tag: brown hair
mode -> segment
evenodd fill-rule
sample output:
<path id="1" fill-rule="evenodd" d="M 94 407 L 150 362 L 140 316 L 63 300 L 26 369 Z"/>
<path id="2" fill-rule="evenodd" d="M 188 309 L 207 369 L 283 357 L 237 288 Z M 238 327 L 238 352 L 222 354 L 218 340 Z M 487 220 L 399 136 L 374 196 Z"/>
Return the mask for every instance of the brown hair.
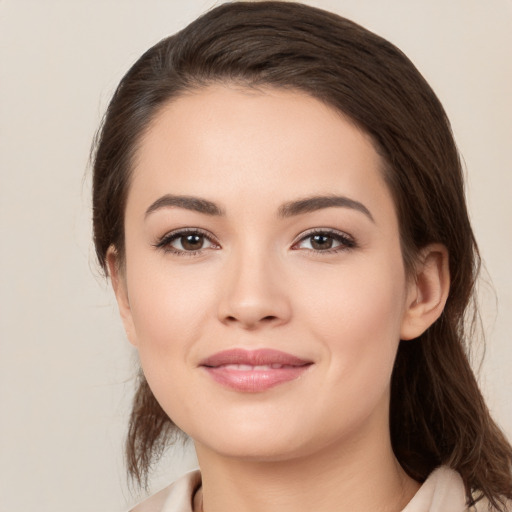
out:
<path id="1" fill-rule="evenodd" d="M 462 474 L 470 504 L 484 495 L 494 507 L 503 510 L 503 498 L 512 498 L 512 448 L 489 414 L 468 361 L 467 344 L 472 332 L 467 320 L 479 266 L 479 256 L 466 209 L 461 164 L 445 112 L 435 94 L 407 57 L 389 42 L 350 21 L 320 9 L 289 2 L 235 2 L 221 5 L 200 17 L 183 30 L 151 47 L 131 68 L 120 83 L 109 106 L 97 138 L 94 162 L 93 195 L 94 237 L 98 259 L 106 273 L 106 251 L 113 245 L 122 258 L 124 251 L 124 213 L 133 156 L 144 131 L 162 105 L 186 91 L 216 82 L 226 82 L 302 90 L 345 114 L 370 135 L 385 164 L 385 176 L 399 215 L 401 242 L 406 269 L 411 269 L 420 248 L 437 241 L 448 247 L 451 278 L 450 293 L 442 316 L 417 340 L 400 342 L 393 373 L 390 409 L 390 432 L 395 455 L 408 474 L 421 483 L 436 466 L 446 464 Z M 140 483 L 147 480 L 148 471 L 177 430 L 160 407 L 141 372 L 132 412 L 126 449 L 129 473 Z"/>

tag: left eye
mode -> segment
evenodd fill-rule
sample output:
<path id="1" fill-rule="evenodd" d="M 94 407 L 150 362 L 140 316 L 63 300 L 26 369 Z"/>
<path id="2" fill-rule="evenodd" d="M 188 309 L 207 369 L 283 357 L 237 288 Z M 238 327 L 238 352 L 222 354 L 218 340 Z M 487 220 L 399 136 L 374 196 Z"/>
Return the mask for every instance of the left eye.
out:
<path id="1" fill-rule="evenodd" d="M 355 243 L 351 238 L 344 234 L 339 232 L 332 232 L 329 231 L 325 232 L 317 232 L 311 233 L 301 239 L 298 243 L 294 244 L 293 248 L 304 249 L 320 252 L 327 252 L 333 250 L 339 250 L 354 247 Z"/>
<path id="2" fill-rule="evenodd" d="M 200 234 L 186 234 L 184 235 L 178 236 L 168 244 L 176 249 L 180 250 L 189 251 L 193 251 L 203 249 L 212 244 L 204 235 Z"/>
<path id="3" fill-rule="evenodd" d="M 156 244 L 156 248 L 161 248 L 168 252 L 172 252 L 176 254 L 193 254 L 204 249 L 215 248 L 219 247 L 206 235 L 198 231 L 181 231 L 179 232 L 171 233 L 164 237 L 161 241 Z"/>

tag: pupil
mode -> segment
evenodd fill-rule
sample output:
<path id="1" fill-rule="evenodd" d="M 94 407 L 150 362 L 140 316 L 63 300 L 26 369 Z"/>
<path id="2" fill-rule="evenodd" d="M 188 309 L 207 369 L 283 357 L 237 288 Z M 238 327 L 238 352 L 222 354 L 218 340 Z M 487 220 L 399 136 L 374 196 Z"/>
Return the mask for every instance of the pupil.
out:
<path id="1" fill-rule="evenodd" d="M 314 235 L 312 239 L 312 247 L 315 249 L 328 249 L 332 247 L 333 240 L 329 237 L 324 235 Z"/>
<path id="2" fill-rule="evenodd" d="M 189 250 L 195 250 L 199 249 L 202 245 L 203 241 L 203 236 L 201 235 L 188 235 L 184 237 L 182 237 L 182 245 L 184 249 Z"/>

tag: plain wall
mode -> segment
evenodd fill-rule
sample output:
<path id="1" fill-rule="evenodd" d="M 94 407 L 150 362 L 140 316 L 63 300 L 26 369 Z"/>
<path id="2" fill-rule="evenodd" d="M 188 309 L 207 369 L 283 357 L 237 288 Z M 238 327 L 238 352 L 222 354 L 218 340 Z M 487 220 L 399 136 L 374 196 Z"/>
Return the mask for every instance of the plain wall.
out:
<path id="1" fill-rule="evenodd" d="M 96 267 L 91 240 L 90 177 L 86 171 L 91 140 L 117 81 L 143 51 L 163 37 L 171 34 L 213 5 L 213 1 L 103 0 L 0 0 L 0 273 L 0 512 L 126 510 L 136 499 L 126 487 L 121 451 L 137 360 L 125 339 L 113 296 Z M 451 119 L 455 136 L 467 167 L 469 208 L 491 285 L 482 285 L 483 317 L 487 332 L 487 349 L 480 380 L 492 412 L 507 434 L 512 437 L 512 371 L 512 274 L 509 267 L 512 250 L 512 175 L 511 156 L 512 126 L 512 3 L 508 0 L 365 0 L 327 0 L 308 3 L 336 11 L 366 26 L 398 45 L 418 66 L 441 99 Z M 195 464 L 193 454 L 178 451 L 160 469 L 152 484 L 155 490 Z"/>

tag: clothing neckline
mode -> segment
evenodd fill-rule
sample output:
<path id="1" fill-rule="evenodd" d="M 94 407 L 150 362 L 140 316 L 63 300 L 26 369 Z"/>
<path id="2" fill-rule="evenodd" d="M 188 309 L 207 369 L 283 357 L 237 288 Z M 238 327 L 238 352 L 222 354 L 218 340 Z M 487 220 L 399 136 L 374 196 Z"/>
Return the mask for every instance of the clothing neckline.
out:
<path id="1" fill-rule="evenodd" d="M 465 489 L 461 476 L 455 471 L 445 466 L 441 466 L 433 471 L 421 486 L 411 500 L 401 512 L 467 512 Z M 199 469 L 187 473 L 170 485 L 163 489 L 133 508 L 130 512 L 200 512 L 194 510 L 194 499 L 202 484 L 201 475 Z"/>

